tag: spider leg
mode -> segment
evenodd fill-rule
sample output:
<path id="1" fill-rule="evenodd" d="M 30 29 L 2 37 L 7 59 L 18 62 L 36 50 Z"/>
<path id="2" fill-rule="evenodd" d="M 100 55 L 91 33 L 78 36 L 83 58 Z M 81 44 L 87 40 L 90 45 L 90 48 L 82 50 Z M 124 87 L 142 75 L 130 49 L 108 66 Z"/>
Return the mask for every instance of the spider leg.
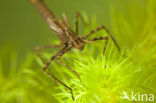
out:
<path id="1" fill-rule="evenodd" d="M 77 75 L 77 76 L 81 82 L 81 79 L 78 73 L 70 67 L 60 60 L 60 58 L 56 58 L 57 61 L 61 64 L 67 68 L 76 75 Z"/>
<path id="2" fill-rule="evenodd" d="M 52 56 L 48 62 L 47 62 L 43 68 L 43 71 L 48 75 L 61 84 L 65 87 L 70 90 L 72 97 L 73 101 L 74 99 L 73 92 L 71 88 L 64 83 L 58 79 L 52 74 L 50 74 L 47 70 L 47 69 L 51 62 L 57 58 L 59 58 L 65 53 L 72 48 L 70 47 L 65 46 L 64 48 L 63 48 L 59 51 L 53 56 Z"/>
<path id="3" fill-rule="evenodd" d="M 48 48 L 53 48 L 60 47 L 60 45 L 48 45 L 44 46 L 40 46 L 35 48 L 36 53 L 37 55 L 44 64 L 45 64 L 45 63 L 39 52 L 41 50 Z"/>
<path id="4" fill-rule="evenodd" d="M 108 42 L 109 38 L 107 36 L 105 37 L 94 38 L 86 41 L 88 42 L 92 42 L 98 40 L 106 40 L 103 51 L 103 56 L 105 53 Z"/>
<path id="5" fill-rule="evenodd" d="M 78 12 L 76 12 L 76 16 L 75 27 L 75 31 L 78 36 L 79 30 L 78 31 L 79 23 L 79 17 L 81 19 L 85 27 L 86 26 L 88 25 L 86 24 L 84 19 L 82 15 Z"/>
<path id="6" fill-rule="evenodd" d="M 61 14 L 63 15 L 63 20 L 66 26 L 69 28 L 70 26 L 68 19 L 65 13 Z"/>
<path id="7" fill-rule="evenodd" d="M 119 46 L 115 39 L 109 31 L 105 26 L 100 26 L 102 27 L 98 27 L 96 30 L 93 30 L 88 34 L 84 37 L 86 39 L 93 34 L 98 31 L 102 30 L 102 29 L 106 31 L 111 38 L 115 44 L 119 52 L 121 53 L 120 47 Z"/>

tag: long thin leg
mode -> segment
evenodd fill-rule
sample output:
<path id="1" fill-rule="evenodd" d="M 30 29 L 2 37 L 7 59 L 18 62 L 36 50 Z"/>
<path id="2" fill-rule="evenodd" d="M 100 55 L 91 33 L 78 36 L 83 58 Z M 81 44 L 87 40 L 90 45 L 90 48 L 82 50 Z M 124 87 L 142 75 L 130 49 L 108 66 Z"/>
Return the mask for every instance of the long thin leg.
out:
<path id="1" fill-rule="evenodd" d="M 73 101 L 74 99 L 73 92 L 71 88 L 64 83 L 58 79 L 53 75 L 48 72 L 47 69 L 50 64 L 54 59 L 59 58 L 65 53 L 72 48 L 70 47 L 65 46 L 64 48 L 63 48 L 59 51 L 53 56 L 52 56 L 48 62 L 47 62 L 43 68 L 43 71 L 48 75 L 57 81 L 65 87 L 70 90 L 72 97 Z"/>
<path id="2" fill-rule="evenodd" d="M 104 29 L 108 34 L 111 38 L 115 44 L 119 52 L 121 53 L 120 46 L 119 48 L 118 44 L 115 39 L 109 31 L 105 26 L 100 26 L 102 27 L 99 27 L 95 30 L 92 31 L 84 37 L 86 39 L 90 36 L 96 32 L 101 30 Z"/>
<path id="3" fill-rule="evenodd" d="M 60 60 L 60 58 L 56 58 L 57 61 L 64 66 L 74 73 L 76 75 L 77 75 L 81 82 L 81 79 L 78 73 L 70 67 Z"/>
<path id="4" fill-rule="evenodd" d="M 86 24 L 84 19 L 82 15 L 78 12 L 76 12 L 76 16 L 75 27 L 75 31 L 78 36 L 79 31 L 78 30 L 79 26 L 78 28 L 79 24 L 79 21 L 78 23 L 79 18 L 80 18 L 85 26 L 87 26 L 87 24 Z"/>
<path id="5" fill-rule="evenodd" d="M 43 59 L 39 53 L 39 51 L 47 48 L 53 48 L 60 47 L 60 45 L 47 45 L 45 46 L 40 46 L 35 48 L 36 53 L 37 55 L 44 64 L 45 64 L 44 60 Z"/>
<path id="6" fill-rule="evenodd" d="M 98 40 L 106 40 L 103 51 L 103 56 L 105 53 L 108 42 L 109 38 L 107 37 L 101 37 L 97 38 L 94 38 L 86 41 L 91 42 Z"/>
<path id="7" fill-rule="evenodd" d="M 63 19 L 65 20 L 63 20 L 66 26 L 69 28 L 70 26 L 68 19 L 65 13 L 61 14 L 63 15 Z"/>

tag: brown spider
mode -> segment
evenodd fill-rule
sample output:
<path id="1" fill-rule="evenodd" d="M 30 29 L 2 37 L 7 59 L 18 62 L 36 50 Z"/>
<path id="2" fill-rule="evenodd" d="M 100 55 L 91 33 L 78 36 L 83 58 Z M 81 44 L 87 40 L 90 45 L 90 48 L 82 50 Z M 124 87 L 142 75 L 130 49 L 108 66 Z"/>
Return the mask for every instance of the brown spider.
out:
<path id="1" fill-rule="evenodd" d="M 62 56 L 67 52 L 73 48 L 80 49 L 78 50 L 83 50 L 84 47 L 86 43 L 90 43 L 97 40 L 106 40 L 104 47 L 103 53 L 104 55 L 108 42 L 109 38 L 108 36 L 95 38 L 88 40 L 86 39 L 90 36 L 96 32 L 103 29 L 107 32 L 115 44 L 119 51 L 120 53 L 120 49 L 117 43 L 113 37 L 105 26 L 98 27 L 97 29 L 92 31 L 88 34 L 85 36 L 78 36 L 78 18 L 80 17 L 83 22 L 85 22 L 84 21 L 81 15 L 77 11 L 76 16 L 76 21 L 75 23 L 76 27 L 75 32 L 71 30 L 66 16 L 67 15 L 63 14 L 63 20 L 61 20 L 55 17 L 54 15 L 44 3 L 43 0 L 30 0 L 31 3 L 34 4 L 44 19 L 49 25 L 51 29 L 52 29 L 59 38 L 60 40 L 60 44 L 58 45 L 53 45 L 37 47 L 36 50 L 37 55 L 45 65 L 43 68 L 43 71 L 51 77 L 53 78 L 61 84 L 70 90 L 72 97 L 73 101 L 74 99 L 73 92 L 71 88 L 61 81 L 54 76 L 54 75 L 47 72 L 47 68 L 54 59 L 55 61 L 55 59 L 64 66 L 68 68 L 70 70 L 80 78 L 79 74 L 67 65 L 60 60 L 61 56 Z M 61 49 L 54 55 L 53 55 L 47 63 L 44 62 L 39 53 L 40 50 L 47 48 L 55 48 L 57 47 L 61 47 Z"/>

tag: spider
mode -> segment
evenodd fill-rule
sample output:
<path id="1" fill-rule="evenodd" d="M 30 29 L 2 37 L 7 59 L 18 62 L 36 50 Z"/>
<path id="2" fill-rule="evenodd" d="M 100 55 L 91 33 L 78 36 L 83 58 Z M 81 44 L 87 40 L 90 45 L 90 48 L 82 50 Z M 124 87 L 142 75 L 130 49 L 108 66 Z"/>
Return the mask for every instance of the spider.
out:
<path id="1" fill-rule="evenodd" d="M 40 13 L 41 15 L 48 24 L 49 26 L 57 36 L 60 40 L 60 44 L 56 45 L 52 45 L 36 47 L 36 50 L 35 48 L 38 57 L 39 57 L 44 64 L 43 71 L 48 75 L 57 81 L 65 87 L 70 90 L 72 97 L 73 101 L 74 99 L 73 92 L 71 88 L 60 80 L 56 78 L 53 74 L 50 74 L 47 70 L 48 66 L 50 65 L 52 61 L 56 60 L 61 64 L 67 68 L 71 71 L 76 75 L 77 75 L 80 80 L 81 80 L 79 74 L 74 70 L 59 59 L 63 56 L 63 55 L 69 51 L 74 48 L 81 50 L 83 50 L 86 43 L 91 43 L 98 40 L 106 40 L 103 51 L 103 54 L 105 54 L 105 53 L 109 38 L 108 36 L 95 38 L 91 39 L 88 39 L 91 35 L 98 31 L 103 29 L 104 30 L 106 31 L 115 44 L 117 48 L 119 51 L 120 53 L 120 49 L 116 41 L 109 31 L 105 26 L 98 27 L 97 29 L 92 31 L 88 34 L 85 36 L 79 36 L 79 31 L 78 29 L 79 23 L 78 21 L 80 17 L 84 24 L 84 20 L 83 18 L 79 12 L 76 13 L 76 17 L 75 26 L 76 24 L 75 33 L 74 31 L 70 29 L 70 26 L 68 22 L 67 16 L 64 13 L 63 16 L 63 20 L 61 20 L 54 16 L 54 15 L 45 4 L 43 1 L 44 0 L 28 0 L 33 4 L 34 4 Z M 61 47 L 61 48 L 56 54 L 51 57 L 47 63 L 45 62 L 44 61 L 42 57 L 40 56 L 39 51 L 46 48 L 58 48 L 56 47 Z"/>

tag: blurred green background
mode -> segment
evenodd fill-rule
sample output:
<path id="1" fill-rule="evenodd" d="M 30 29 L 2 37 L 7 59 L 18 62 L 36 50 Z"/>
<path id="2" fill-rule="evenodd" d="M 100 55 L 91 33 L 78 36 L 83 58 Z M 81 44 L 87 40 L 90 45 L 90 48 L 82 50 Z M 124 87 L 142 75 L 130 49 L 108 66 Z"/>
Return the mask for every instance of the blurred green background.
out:
<path id="1" fill-rule="evenodd" d="M 66 13 L 69 19 L 72 30 L 74 27 L 76 10 L 82 14 L 89 26 L 88 28 L 83 29 L 82 22 L 80 25 L 80 34 L 83 35 L 87 34 L 91 30 L 104 24 L 113 34 L 120 46 L 123 53 L 120 55 L 110 39 L 108 48 L 105 56 L 101 56 L 103 45 L 104 42 L 98 42 L 93 45 L 89 45 L 81 52 L 74 50 L 63 57 L 65 62 L 75 69 L 81 75 L 83 83 L 80 83 L 76 77 L 55 61 L 49 68 L 56 68 L 51 71 L 50 72 L 55 74 L 58 78 L 69 85 L 73 88 L 76 99 L 75 103 L 127 103 L 130 101 L 121 101 L 120 97 L 123 90 L 127 92 L 133 91 L 150 94 L 156 94 L 156 61 L 156 21 L 156 0 L 74 0 L 45 0 L 45 2 L 58 18 L 62 18 L 62 13 Z M 0 73 L 0 103 L 73 103 L 69 91 L 44 74 L 42 70 L 43 65 L 40 60 L 36 57 L 34 49 L 37 46 L 58 43 L 58 39 L 44 21 L 34 6 L 27 0 L 1 0 L 0 3 Z M 53 53 L 48 51 L 41 54 L 47 61 Z M 92 37 L 107 35 L 105 32 L 99 32 Z M 104 68 L 103 64 L 109 67 L 108 71 L 102 72 L 100 71 Z"/>
<path id="2" fill-rule="evenodd" d="M 48 44 L 48 41 L 53 40 L 54 36 L 52 32 L 39 14 L 34 6 L 26 0 L 14 0 L 9 1 L 5 0 L 1 0 L 0 3 L 0 10 L 1 14 L 0 25 L 1 25 L 0 32 L 0 46 L 3 46 L 3 44 L 7 44 L 16 47 L 21 50 L 34 50 L 34 47 L 40 45 Z M 111 24 L 110 10 L 111 6 L 118 7 L 116 8 L 120 11 L 117 12 L 124 12 L 125 15 L 130 18 L 134 18 L 133 17 L 129 17 L 132 12 L 128 11 L 130 7 L 131 8 L 134 8 L 132 9 L 137 10 L 136 15 L 138 22 L 143 21 L 145 17 L 141 15 L 139 15 L 145 11 L 139 9 L 145 8 L 144 7 L 146 3 L 146 0 L 119 0 L 121 1 L 115 0 L 75 0 L 77 1 L 71 0 L 60 0 L 62 1 L 56 0 L 45 0 L 46 3 L 49 7 L 55 14 L 57 16 L 61 18 L 62 14 L 62 13 L 66 13 L 69 18 L 71 24 L 74 24 L 75 14 L 76 11 L 84 12 L 90 17 L 96 16 L 98 24 L 98 26 L 102 25 L 106 25 L 110 30 L 111 28 L 110 24 Z M 128 22 L 132 23 L 131 21 Z"/>
<path id="3" fill-rule="evenodd" d="M 39 14 L 34 6 L 26 0 L 14 0 L 9 1 L 5 0 L 2 0 L 0 4 L 1 19 L 0 22 L 1 26 L 0 31 L 0 37 L 1 35 L 0 42 L 1 46 L 6 43 L 16 47 L 23 50 L 33 50 L 36 45 L 39 45 L 48 44 L 48 40 L 49 41 L 53 39 L 53 34 L 52 32 L 47 25 L 43 20 Z M 106 0 L 96 0 L 98 1 L 92 0 L 79 0 L 75 1 L 71 0 L 60 0 L 62 1 L 56 0 L 45 0 L 50 9 L 54 12 L 56 16 L 61 17 L 62 13 L 66 13 L 71 23 L 74 23 L 75 16 L 75 12 L 78 11 L 85 11 L 89 16 L 94 15 L 98 17 L 100 24 L 108 24 L 105 22 L 107 22 L 109 18 L 108 12 L 108 6 L 109 2 Z"/>

